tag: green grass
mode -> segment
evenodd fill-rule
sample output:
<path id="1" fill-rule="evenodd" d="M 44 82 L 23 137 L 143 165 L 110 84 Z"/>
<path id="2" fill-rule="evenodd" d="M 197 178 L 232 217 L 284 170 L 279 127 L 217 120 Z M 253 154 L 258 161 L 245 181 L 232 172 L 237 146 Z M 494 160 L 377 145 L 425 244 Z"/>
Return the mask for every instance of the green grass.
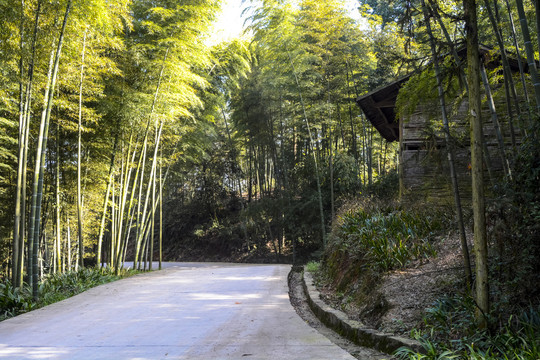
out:
<path id="1" fill-rule="evenodd" d="M 404 267 L 412 260 L 431 257 L 437 255 L 432 245 L 432 241 L 437 231 L 441 229 L 442 225 L 437 215 L 430 215 L 423 213 L 403 210 L 381 209 L 369 212 L 360 208 L 348 212 L 342 215 L 341 224 L 338 230 L 335 245 L 342 251 L 346 251 L 359 258 L 364 258 L 366 264 L 379 271 L 386 271 Z"/>
<path id="2" fill-rule="evenodd" d="M 423 345 L 424 353 L 418 353 L 406 348 L 399 349 L 396 354 L 397 358 L 403 360 L 469 359 L 484 360 L 540 360 L 540 308 L 530 308 L 519 316 L 510 318 L 506 325 L 490 331 L 478 329 L 474 322 L 474 301 L 468 296 L 454 296 L 438 300 L 427 312 L 425 317 L 426 329 L 422 332 L 414 331 L 413 336 Z"/>
<path id="3" fill-rule="evenodd" d="M 10 282 L 7 281 L 3 283 L 0 283 L 0 321 L 17 315 L 26 312 L 30 311 L 36 307 L 36 305 L 32 300 L 32 295 L 30 289 L 26 286 L 21 289 L 17 288 L 14 288 Z"/>
<path id="4" fill-rule="evenodd" d="M 311 273 L 315 273 L 319 271 L 320 266 L 320 262 L 312 261 L 311 261 L 307 263 L 305 267 L 305 270 Z"/>
<path id="5" fill-rule="evenodd" d="M 116 276 L 113 269 L 99 268 L 85 268 L 80 270 L 64 273 L 52 274 L 45 277 L 39 285 L 39 290 L 38 299 L 34 300 L 30 289 L 26 284 L 21 288 L 14 288 L 9 281 L 0 284 L 0 321 L 65 299 L 83 292 L 99 285 L 115 281 L 135 274 L 138 271 L 128 270 L 123 270 Z"/>

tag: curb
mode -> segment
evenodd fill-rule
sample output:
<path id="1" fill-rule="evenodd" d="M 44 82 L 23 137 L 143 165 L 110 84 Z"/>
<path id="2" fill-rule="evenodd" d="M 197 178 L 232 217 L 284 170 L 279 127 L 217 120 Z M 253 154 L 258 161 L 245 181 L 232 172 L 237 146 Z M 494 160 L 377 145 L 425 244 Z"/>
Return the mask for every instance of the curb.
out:
<path id="1" fill-rule="evenodd" d="M 317 317 L 327 326 L 331 328 L 343 336 L 361 346 L 368 347 L 391 355 L 398 349 L 402 347 L 406 347 L 421 353 L 425 351 L 419 342 L 414 340 L 390 334 L 379 332 L 373 329 L 366 328 L 365 325 L 358 321 L 350 320 L 344 312 L 332 308 L 321 300 L 320 294 L 313 284 L 313 278 L 310 272 L 304 271 L 303 273 L 302 282 L 307 298 L 310 307 Z"/>

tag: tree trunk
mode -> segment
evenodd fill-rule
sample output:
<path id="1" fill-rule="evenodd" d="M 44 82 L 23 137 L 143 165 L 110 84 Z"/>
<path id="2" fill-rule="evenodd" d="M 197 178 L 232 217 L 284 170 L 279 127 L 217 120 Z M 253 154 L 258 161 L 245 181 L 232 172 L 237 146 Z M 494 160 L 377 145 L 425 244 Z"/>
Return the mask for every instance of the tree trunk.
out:
<path id="1" fill-rule="evenodd" d="M 24 169 L 24 165 L 22 161 L 25 146 L 24 141 L 24 137 L 26 126 L 26 117 L 24 113 L 24 66 L 23 62 L 24 50 L 24 11 L 25 7 L 24 0 L 21 0 L 21 16 L 19 25 L 19 49 L 20 53 L 19 66 L 19 124 L 18 147 L 18 165 L 16 191 L 14 222 L 14 228 L 12 246 L 12 283 L 15 288 L 19 283 L 19 279 L 22 275 L 19 264 L 19 253 L 24 245 L 24 242 L 21 247 L 20 241 L 21 237 L 19 232 L 21 223 L 21 199 L 20 199 L 22 187 L 22 173 Z"/>
<path id="2" fill-rule="evenodd" d="M 114 165 L 118 140 L 118 136 L 115 137 L 114 143 L 111 155 L 111 159 L 108 178 L 107 183 L 107 187 L 103 208 L 98 238 L 97 262 L 97 266 L 101 267 L 103 262 L 102 261 L 102 255 L 101 257 L 103 239 L 105 228 L 106 217 L 108 205 L 108 201 L 110 194 L 113 178 L 114 169 Z"/>
<path id="3" fill-rule="evenodd" d="M 122 183 L 119 198 L 119 215 L 117 220 L 118 224 L 116 253 L 114 255 L 116 259 L 115 273 L 118 274 L 124 263 L 123 260 L 124 249 L 128 240 L 128 229 L 132 202 L 131 201 L 126 214 L 126 207 L 132 171 L 132 164 L 134 163 L 136 155 L 136 149 L 134 149 L 132 153 L 133 135 L 133 130 L 129 136 L 128 149 L 125 158 L 125 164 L 122 171 Z M 131 194 L 135 194 L 136 180 Z M 127 226 L 124 229 L 124 218 Z M 132 196 L 130 200 L 134 199 Z"/>
<path id="4" fill-rule="evenodd" d="M 152 202 L 151 221 L 150 234 L 149 238 L 150 242 L 149 251 L 149 269 L 151 272 L 153 263 L 154 243 L 155 222 L 156 198 L 156 183 L 157 171 L 155 171 L 151 179 L 152 195 Z M 157 141 L 157 133 L 156 135 L 156 147 L 159 148 L 159 144 Z M 158 153 L 157 148 L 154 154 L 157 158 Z M 158 159 L 154 159 L 155 162 Z"/>
<path id="5" fill-rule="evenodd" d="M 24 254 L 24 245 L 26 221 L 25 217 L 26 205 L 26 176 L 29 133 L 31 112 L 30 110 L 31 106 L 33 83 L 35 55 L 40 12 L 42 1 L 39 0 L 37 4 L 31 48 L 31 56 L 28 71 L 28 77 L 24 99 L 24 104 L 21 103 L 20 108 L 19 152 L 18 157 L 18 170 L 16 190 L 14 229 L 13 245 L 14 249 L 13 254 L 13 286 L 22 288 L 23 282 Z M 22 75 L 23 70 L 22 66 L 23 48 L 24 1 L 21 1 L 21 48 L 21 59 L 20 63 L 21 79 L 21 85 L 23 80 Z M 21 101 L 22 99 L 22 87 L 21 90 Z M 27 269 L 29 273 L 30 264 Z"/>
<path id="6" fill-rule="evenodd" d="M 138 266 L 138 258 L 140 250 L 140 245 L 139 240 L 142 226 L 141 225 L 140 215 L 141 215 L 142 198 L 144 178 L 144 169 L 146 160 L 147 138 L 148 132 L 148 128 L 150 124 L 148 124 L 139 161 L 137 170 L 140 174 L 141 179 L 139 185 L 137 197 L 136 226 L 135 242 L 135 250 L 134 263 L 133 267 L 135 270 Z M 134 190 L 135 192 L 136 183 L 134 186 Z"/>
<path id="7" fill-rule="evenodd" d="M 163 248 L 162 243 L 163 245 L 163 189 L 162 166 L 162 152 L 160 149 L 160 154 L 159 177 L 159 181 L 160 185 L 159 190 L 159 227 L 159 270 L 163 269 L 162 268 L 163 252 L 162 253 Z"/>
<path id="8" fill-rule="evenodd" d="M 490 109 L 492 121 L 494 126 L 498 143 L 499 151 L 503 168 L 505 175 L 511 178 L 510 165 L 507 158 L 505 150 L 504 140 L 502 135 L 494 102 L 492 95 L 488 77 L 483 63 L 481 63 L 480 67 L 481 75 L 485 90 L 487 103 Z"/>
<path id="9" fill-rule="evenodd" d="M 122 264 L 125 263 L 125 258 L 129 241 L 132 226 L 134 217 L 134 209 L 133 204 L 138 182 L 138 177 L 140 172 L 141 166 L 142 156 L 139 156 L 139 159 L 136 171 L 135 172 L 135 177 L 133 181 L 127 213 L 126 226 L 123 231 L 122 238 L 123 236 L 123 245 L 122 250 L 120 255 Z M 135 148 L 132 154 L 131 164 L 134 164 L 137 150 L 137 148 Z M 129 185 L 129 179 L 128 182 Z"/>
<path id="10" fill-rule="evenodd" d="M 57 264 L 56 265 L 58 272 L 62 272 L 61 253 L 61 212 L 60 208 L 61 204 L 60 193 L 60 139 L 60 126 L 58 121 L 57 124 L 57 134 L 56 161 L 56 209 L 56 226 L 57 230 L 56 237 L 56 249 L 55 251 Z"/>
<path id="11" fill-rule="evenodd" d="M 54 52 L 51 52 L 48 74 L 48 79 L 45 91 L 44 99 L 45 103 L 39 130 L 38 141 L 36 152 L 36 160 L 34 168 L 34 173 L 32 189 L 32 195 L 31 210 L 29 222 L 28 243 L 28 265 L 29 283 L 33 290 L 34 288 L 34 281 L 36 281 L 36 297 L 37 295 L 37 281 L 38 273 L 37 254 L 39 241 L 39 237 L 36 234 L 36 227 L 39 234 L 39 214 L 37 211 L 39 184 L 41 165 L 42 149 L 45 143 L 44 138 L 45 134 L 46 116 L 47 99 L 49 95 L 52 80 L 53 66 L 53 56 Z"/>
<path id="12" fill-rule="evenodd" d="M 373 153 L 372 155 L 373 149 L 373 131 L 372 126 L 368 127 L 369 131 L 369 136 L 367 139 L 367 147 L 366 151 L 367 161 L 368 185 L 372 186 L 373 181 Z"/>
<path id="13" fill-rule="evenodd" d="M 534 87 L 535 92 L 535 96 L 537 107 L 537 111 L 540 111 L 540 80 L 537 72 L 536 63 L 534 56 L 534 50 L 532 45 L 531 38 L 524 9 L 522 0 L 516 0 L 516 5 L 520 19 L 521 28 L 525 47 L 529 73 L 530 74 L 532 83 Z"/>
<path id="14" fill-rule="evenodd" d="M 540 54 L 540 18 L 540 1 L 538 0 L 533 0 L 535 6 L 536 24 L 537 34 L 537 38 L 538 50 Z"/>
<path id="15" fill-rule="evenodd" d="M 478 38 L 477 17 L 476 0 L 463 0 L 467 45 L 468 78 L 469 96 L 469 109 L 468 116 L 471 126 L 471 155 L 472 177 L 472 201 L 474 224 L 474 245 L 476 261 L 476 301 L 478 308 L 476 315 L 476 319 L 480 328 L 486 328 L 489 311 L 489 300 L 487 252 L 487 241 L 483 176 L 482 150 L 483 136 L 481 113 L 480 86 L 480 62 Z"/>
<path id="16" fill-rule="evenodd" d="M 167 59 L 170 50 L 171 49 L 167 48 L 162 61 L 162 65 L 160 71 L 154 94 L 153 101 L 151 107 L 147 126 L 143 142 L 143 148 L 141 154 L 142 160 L 141 175 L 141 180 L 139 192 L 138 208 L 141 202 L 143 180 L 144 170 L 144 166 L 146 155 L 147 142 L 149 129 L 159 93 Z M 140 250 L 141 242 L 143 239 L 144 234 L 141 234 L 139 230 L 140 228 L 140 224 L 139 220 L 137 222 L 137 239 L 134 260 L 134 269 L 137 265 L 137 262 Z M 152 166 L 155 167 L 156 156 L 154 156 L 154 162 Z M 160 135 L 163 123 L 161 121 L 160 128 Z M 145 202 L 147 202 L 149 198 L 145 198 Z M 143 214 L 143 224 L 145 217 Z M 138 214 L 136 219 L 139 219 L 139 215 Z M 157 148 L 158 144 L 156 144 L 156 152 Z M 137 185 L 135 183 L 134 187 Z"/>
<path id="17" fill-rule="evenodd" d="M 248 155 L 249 169 L 248 174 L 249 172 L 248 195 L 248 203 L 251 202 L 252 198 L 253 184 L 253 176 L 252 161 L 252 154 L 253 150 L 252 148 L 251 141 L 248 141 Z"/>
<path id="18" fill-rule="evenodd" d="M 465 279 L 468 289 L 471 289 L 472 279 L 472 273 L 469 253 L 463 218 L 462 208 L 457 176 L 455 168 L 455 153 L 450 133 L 449 124 L 446 107 L 443 85 L 439 65 L 439 59 L 436 50 L 434 37 L 431 29 L 430 20 L 426 5 L 424 0 L 422 0 L 422 6 L 427 30 L 430 42 L 434 67 L 437 83 L 439 99 L 443 122 L 445 141 L 447 149 L 450 172 L 454 196 L 454 200 L 456 208 L 456 216 L 459 229 L 465 270 Z"/>
<path id="19" fill-rule="evenodd" d="M 326 233 L 324 217 L 324 212 L 322 198 L 322 193 L 320 181 L 320 175 L 318 167 L 317 155 L 313 148 L 313 138 L 310 127 L 301 91 L 300 85 L 292 59 L 290 53 L 288 55 L 298 89 L 300 99 L 303 112 L 304 118 L 307 128 L 310 142 L 311 151 L 313 155 L 315 168 L 315 174 L 318 194 L 320 215 L 322 244 L 324 249 L 326 246 Z"/>
<path id="20" fill-rule="evenodd" d="M 503 65 L 503 71 L 505 82 L 505 89 L 507 104 L 508 120 L 511 131 L 512 144 L 515 148 L 515 138 L 513 122 L 513 114 L 509 95 L 512 95 L 518 117 L 522 116 L 521 115 L 517 93 L 514 82 L 511 69 L 507 57 L 503 38 L 498 26 L 498 22 L 495 15 L 494 15 L 488 0 L 484 0 L 485 6 L 488 12 L 488 15 L 500 49 L 501 58 Z M 488 99 L 493 116 L 497 117 L 496 113 L 493 113 L 494 105 L 491 107 L 494 103 Z M 497 124 L 493 124 L 499 129 L 498 136 L 500 133 L 500 127 L 497 120 Z M 485 71 L 484 66 L 482 66 L 482 77 L 484 77 Z M 509 175 L 510 166 L 509 165 L 506 174 Z M 486 96 L 490 96 L 491 92 L 489 89 L 489 95 L 486 92 Z M 497 4 L 495 1 L 495 10 L 497 10 Z M 504 160 L 506 160 L 506 155 L 504 155 Z M 488 86 L 489 88 L 489 82 L 487 82 Z M 485 80 L 483 84 L 486 84 Z M 486 79 L 487 81 L 487 74 Z"/>
<path id="21" fill-rule="evenodd" d="M 330 122 L 328 126 L 329 130 L 328 129 L 329 135 L 328 137 L 329 141 L 328 147 L 329 153 L 329 161 L 330 183 L 331 213 L 330 224 L 332 224 L 335 218 L 334 185 L 334 177 L 333 156 L 333 152 L 334 152 L 332 144 L 333 142 L 333 132 L 331 120 L 332 118 L 330 96 L 330 83 L 327 78 L 327 97 L 328 119 Z"/>
<path id="22" fill-rule="evenodd" d="M 366 184 L 367 174 L 368 159 L 367 152 L 367 146 L 368 148 L 367 141 L 366 121 L 363 117 L 362 126 L 362 160 L 363 158 L 362 165 L 362 183 L 365 187 Z"/>
<path id="23" fill-rule="evenodd" d="M 33 249 L 32 274 L 32 281 L 33 297 L 38 298 L 38 255 L 39 243 L 40 217 L 44 175 L 45 167 L 45 159 L 47 144 L 49 123 L 57 76 L 60 58 L 67 21 L 71 7 L 72 1 L 69 0 L 66 7 L 62 27 L 54 60 L 54 65 L 52 75 L 50 79 L 50 87 L 42 117 L 42 124 L 40 128 L 40 134 L 36 159 L 36 168 L 34 182 L 37 180 L 37 184 L 34 184 L 33 207 L 35 207 L 35 219 L 34 232 L 32 245 Z"/>
<path id="24" fill-rule="evenodd" d="M 122 204 L 124 196 L 125 190 L 125 173 L 127 173 L 127 168 L 129 160 L 129 150 L 128 148 L 127 161 L 123 143 L 122 141 L 121 154 L 121 159 L 119 179 L 118 188 L 117 203 L 115 206 L 115 215 L 113 245 L 111 248 L 111 257 L 113 260 L 114 265 L 113 267 L 116 275 L 118 275 L 119 270 L 121 266 L 120 261 L 120 254 L 121 242 L 122 234 L 121 236 L 122 228 L 123 208 Z"/>
<path id="25" fill-rule="evenodd" d="M 360 182 L 359 164 L 358 151 L 357 137 L 354 125 L 352 107 L 351 103 L 349 102 L 348 108 L 351 131 L 351 139 L 353 156 L 355 160 L 355 169 L 356 181 L 358 185 Z M 347 68 L 346 74 L 347 82 L 347 91 L 348 97 L 351 97 L 350 85 L 349 72 L 349 65 L 348 61 L 346 62 Z"/>
<path id="26" fill-rule="evenodd" d="M 159 128 L 157 131 L 156 141 L 149 179 L 151 181 L 156 172 L 157 166 L 157 154 L 163 126 L 163 121 L 160 121 Z M 141 223 L 145 224 L 147 220 L 147 212 L 148 204 L 150 196 L 150 192 L 152 188 L 150 183 L 148 187 L 147 185 L 147 190 L 145 198 L 145 202 L 143 208 Z M 135 263 L 138 259 L 139 252 L 144 239 L 145 231 L 143 230 L 140 234 L 136 244 Z"/>
<path id="27" fill-rule="evenodd" d="M 117 213 L 116 208 L 116 202 L 115 204 L 116 199 L 115 192 L 116 194 L 115 188 L 116 189 L 114 177 L 115 177 L 113 173 L 113 178 L 111 190 L 111 229 L 110 234 L 109 255 L 108 262 L 109 268 L 115 268 L 115 261 L 116 259 L 114 255 L 115 243 L 117 236 L 117 232 L 116 223 L 117 225 L 116 216 Z"/>
<path id="28" fill-rule="evenodd" d="M 529 97 L 525 79 L 525 74 L 523 64 L 521 60 L 522 59 L 516 33 L 515 26 L 512 14 L 512 9 L 508 0 L 505 0 L 507 8 L 510 23 L 511 27 L 512 36 L 514 47 L 515 52 L 516 50 L 516 56 L 518 60 L 518 64 L 520 73 L 520 77 L 524 95 L 527 105 L 527 109 L 529 116 L 529 122 L 530 120 L 530 99 Z M 498 0 L 494 0 L 496 6 Z"/>
<path id="29" fill-rule="evenodd" d="M 67 242 L 66 246 L 67 250 L 67 263 L 68 269 L 67 267 L 68 272 L 71 271 L 72 267 L 71 248 L 71 236 L 69 215 L 68 214 L 66 215 L 67 221 L 66 219 L 67 225 Z"/>
<path id="30" fill-rule="evenodd" d="M 433 0 L 429 0 L 431 7 L 432 12 L 434 16 L 442 30 L 446 40 L 451 48 L 452 53 L 457 66 L 459 70 L 461 82 L 464 88 L 468 91 L 468 89 L 466 77 L 462 67 L 461 59 L 454 45 L 453 46 L 454 42 L 451 38 L 449 33 L 440 16 L 438 9 L 438 3 Z"/>

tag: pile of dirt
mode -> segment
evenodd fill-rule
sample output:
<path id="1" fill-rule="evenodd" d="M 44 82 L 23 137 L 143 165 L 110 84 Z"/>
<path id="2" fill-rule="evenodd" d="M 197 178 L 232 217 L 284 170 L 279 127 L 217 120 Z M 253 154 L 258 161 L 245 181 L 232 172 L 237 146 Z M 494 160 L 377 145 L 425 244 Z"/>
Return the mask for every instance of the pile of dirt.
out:
<path id="1" fill-rule="evenodd" d="M 445 295 L 463 291 L 464 268 L 459 235 L 451 234 L 440 239 L 436 245 L 437 257 L 413 262 L 403 269 L 390 272 L 377 279 L 376 285 L 366 289 L 365 280 L 360 276 L 355 283 L 349 284 L 347 291 L 343 292 L 338 291 L 319 277 L 319 289 L 323 298 L 329 305 L 346 313 L 350 319 L 357 320 L 372 328 L 385 332 L 408 335 L 413 328 L 422 328 L 425 310 L 433 305 L 435 301 Z M 468 234 L 469 240 L 473 236 Z"/>

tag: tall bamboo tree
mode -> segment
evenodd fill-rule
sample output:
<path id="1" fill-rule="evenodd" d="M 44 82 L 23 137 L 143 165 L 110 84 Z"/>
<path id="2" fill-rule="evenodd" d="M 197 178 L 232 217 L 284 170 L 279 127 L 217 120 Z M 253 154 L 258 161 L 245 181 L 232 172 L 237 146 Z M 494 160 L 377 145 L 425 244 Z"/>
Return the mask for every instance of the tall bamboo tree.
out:
<path id="1" fill-rule="evenodd" d="M 424 0 L 422 0 L 422 7 L 426 24 L 426 29 L 429 37 L 432 54 L 432 60 L 437 82 L 438 94 L 442 116 L 444 133 L 448 155 L 448 159 L 456 209 L 456 217 L 459 228 L 465 272 L 465 279 L 469 290 L 472 284 L 472 271 L 463 217 L 460 193 L 459 189 L 457 176 L 455 166 L 455 153 L 453 144 L 451 138 L 445 97 L 439 62 L 439 56 L 436 49 L 435 40 L 431 28 L 430 18 L 428 10 Z"/>
<path id="2" fill-rule="evenodd" d="M 478 307 L 477 316 L 477 321 L 480 327 L 486 328 L 489 311 L 489 289 L 487 255 L 487 240 L 485 210 L 483 164 L 483 136 L 480 93 L 480 59 L 478 37 L 476 0 L 463 0 L 467 46 L 467 76 L 469 92 L 469 104 L 468 117 L 471 129 L 471 157 L 472 179 L 472 202 L 474 222 L 474 246 L 476 262 L 476 302 Z"/>
<path id="3" fill-rule="evenodd" d="M 528 69 L 534 89 L 535 93 L 535 97 L 537 106 L 537 111 L 540 111 L 540 79 L 538 75 L 531 38 L 527 20 L 524 9 L 522 0 L 516 0 L 516 5 L 519 16 L 520 23 L 525 47 L 527 60 L 528 64 Z"/>

